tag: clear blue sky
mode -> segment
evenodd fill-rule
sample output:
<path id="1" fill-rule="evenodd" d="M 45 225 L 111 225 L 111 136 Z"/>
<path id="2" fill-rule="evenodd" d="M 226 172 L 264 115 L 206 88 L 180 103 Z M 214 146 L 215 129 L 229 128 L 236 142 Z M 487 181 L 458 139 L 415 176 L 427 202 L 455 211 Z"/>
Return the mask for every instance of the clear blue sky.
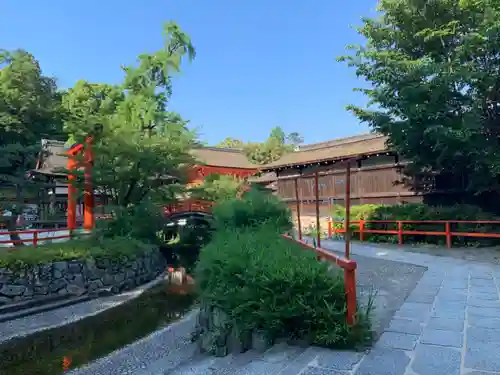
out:
<path id="1" fill-rule="evenodd" d="M 174 93 L 170 108 L 178 112 L 195 126 L 201 127 L 201 138 L 212 144 L 228 136 L 257 141 L 265 139 L 273 126 L 281 125 L 286 132 L 296 131 L 303 134 L 307 143 L 363 133 L 369 129 L 343 109 L 347 103 L 362 104 L 366 102 L 362 95 L 352 92 L 352 88 L 360 84 L 353 71 L 334 59 L 344 53 L 346 45 L 363 41 L 350 26 L 359 24 L 361 16 L 374 15 L 376 0 L 335 1 L 331 0 L 239 0 L 146 0 L 142 1 L 92 0 L 78 1 L 0 0 L 0 48 L 8 49 L 23 48 L 34 54 L 40 62 L 45 74 L 56 76 L 61 87 L 71 87 L 79 78 L 94 82 L 118 83 L 123 78 L 119 65 L 133 63 L 138 54 L 156 50 L 162 46 L 162 23 L 173 19 L 190 35 L 197 50 L 197 59 L 174 81 Z"/>

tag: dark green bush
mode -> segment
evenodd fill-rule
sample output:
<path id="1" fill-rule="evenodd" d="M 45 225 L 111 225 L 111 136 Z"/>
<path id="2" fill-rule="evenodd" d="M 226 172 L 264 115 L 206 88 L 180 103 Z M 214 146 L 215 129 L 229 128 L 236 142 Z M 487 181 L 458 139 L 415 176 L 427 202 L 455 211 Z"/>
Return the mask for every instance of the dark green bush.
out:
<path id="1" fill-rule="evenodd" d="M 213 207 L 213 214 L 217 228 L 241 228 L 258 226 L 265 222 L 274 227 L 279 233 L 283 233 L 292 229 L 293 225 L 290 209 L 282 200 L 275 196 L 257 189 L 252 189 L 243 195 L 241 199 L 236 198 L 223 201 Z"/>
<path id="2" fill-rule="evenodd" d="M 491 214 L 484 212 L 478 206 L 465 205 L 443 206 L 431 206 L 420 203 L 412 203 L 410 204 L 386 205 L 359 205 L 352 208 L 351 220 L 363 220 L 426 221 L 454 221 L 458 220 L 469 221 L 491 221 L 500 219 Z M 500 224 L 451 223 L 451 231 L 456 232 L 491 233 L 500 233 Z M 453 236 L 453 245 L 458 246 L 492 246 L 500 244 L 498 239 Z M 404 243 L 424 243 L 440 245 L 446 245 L 446 236 L 423 235 L 418 234 L 414 235 L 404 235 Z M 445 223 L 405 223 L 402 229 L 407 230 L 437 232 L 445 232 Z M 365 234 L 364 239 L 368 241 L 397 243 L 398 239 L 396 235 L 374 234 Z M 396 230 L 398 225 L 390 223 L 368 223 L 364 224 L 366 229 Z M 345 218 L 345 212 L 337 209 L 336 214 L 342 213 Z M 358 225 L 352 225 L 351 229 L 358 229 Z M 354 238 L 359 238 L 359 234 L 354 234 Z"/>
<path id="3" fill-rule="evenodd" d="M 328 270 L 328 265 L 317 261 L 315 255 L 296 244 L 277 235 L 275 228 L 262 226 L 220 229 L 208 245 L 202 249 L 195 273 L 201 299 L 209 305 L 218 307 L 229 314 L 235 323 L 244 330 L 260 330 L 270 338 L 286 337 L 306 340 L 313 344 L 332 347 L 352 346 L 361 337 L 358 332 L 366 332 L 359 327 L 348 327 L 345 322 L 345 295 L 343 279 L 340 272 L 334 273 Z"/>

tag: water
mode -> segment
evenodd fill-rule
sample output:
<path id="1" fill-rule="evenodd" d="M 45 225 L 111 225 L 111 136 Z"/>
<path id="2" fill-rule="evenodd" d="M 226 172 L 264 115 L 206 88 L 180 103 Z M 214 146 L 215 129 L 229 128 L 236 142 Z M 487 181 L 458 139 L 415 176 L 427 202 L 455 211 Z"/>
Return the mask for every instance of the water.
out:
<path id="1" fill-rule="evenodd" d="M 62 374 L 68 369 L 74 369 L 106 355 L 151 333 L 179 319 L 192 309 L 195 297 L 191 294 L 183 294 L 169 290 L 165 284 L 150 290 L 134 300 L 128 302 L 99 314 L 60 328 L 56 328 L 35 334 L 24 338 L 14 339 L 0 345 L 0 375 L 55 375 Z"/>

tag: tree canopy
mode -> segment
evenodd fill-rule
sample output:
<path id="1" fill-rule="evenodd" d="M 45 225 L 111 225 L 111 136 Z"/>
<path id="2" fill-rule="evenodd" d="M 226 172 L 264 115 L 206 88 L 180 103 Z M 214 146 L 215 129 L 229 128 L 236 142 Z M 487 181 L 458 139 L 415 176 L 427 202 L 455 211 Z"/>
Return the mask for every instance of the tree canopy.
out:
<path id="1" fill-rule="evenodd" d="M 297 146 L 303 143 L 303 138 L 298 132 L 293 132 L 287 135 L 280 126 L 272 128 L 269 137 L 263 142 L 250 142 L 246 143 L 240 140 L 228 137 L 216 145 L 216 147 L 241 149 L 250 161 L 256 164 L 266 164 L 277 160 L 287 153 L 295 150 Z"/>
<path id="2" fill-rule="evenodd" d="M 375 130 L 388 136 L 390 146 L 401 155 L 410 161 L 413 172 L 430 170 L 434 172 L 466 177 L 469 189 L 475 191 L 494 190 L 499 191 L 500 183 L 500 61 L 497 56 L 500 46 L 500 0 L 380 0 L 378 9 L 382 14 L 376 18 L 365 18 L 357 32 L 366 39 L 365 44 L 349 47 L 354 53 L 339 58 L 355 68 L 356 74 L 366 80 L 371 87 L 358 89 L 367 95 L 373 108 L 368 109 L 354 106 L 348 107 L 360 120 L 366 122 Z"/>

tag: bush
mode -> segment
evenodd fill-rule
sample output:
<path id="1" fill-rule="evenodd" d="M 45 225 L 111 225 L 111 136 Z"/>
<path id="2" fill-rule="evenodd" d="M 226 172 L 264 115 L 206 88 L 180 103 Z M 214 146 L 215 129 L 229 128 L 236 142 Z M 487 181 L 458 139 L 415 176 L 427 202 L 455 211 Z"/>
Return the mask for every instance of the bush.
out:
<path id="1" fill-rule="evenodd" d="M 293 227 L 290 210 L 284 202 L 274 195 L 252 188 L 243 195 L 241 199 L 234 198 L 221 202 L 213 207 L 213 214 L 217 228 L 241 228 L 258 226 L 265 222 L 279 233 L 283 233 L 292 229 Z"/>
<path id="2" fill-rule="evenodd" d="M 448 221 L 462 220 L 466 221 L 495 220 L 500 220 L 492 214 L 484 212 L 478 206 L 465 205 L 443 206 L 431 206 L 420 203 L 413 203 L 409 204 L 387 205 L 365 205 L 353 206 L 351 212 L 351 220 L 368 220 L 379 221 L 383 220 L 394 221 Z M 489 224 L 455 223 L 451 225 L 451 231 L 456 232 L 499 233 L 500 225 Z M 463 237 L 453 236 L 453 244 L 459 246 L 492 246 L 500 243 L 497 239 Z M 414 235 L 404 235 L 404 243 L 424 243 L 440 245 L 446 245 L 446 236 L 423 235 L 418 234 Z M 405 223 L 402 229 L 407 230 L 437 232 L 445 232 L 445 223 Z M 376 234 L 365 234 L 364 239 L 375 242 L 386 242 L 397 243 L 398 239 L 396 235 Z M 365 229 L 397 230 L 397 223 L 365 223 Z M 335 213 L 341 212 L 344 219 L 346 210 L 336 208 Z M 352 225 L 351 229 L 358 229 L 359 225 Z M 359 238 L 359 234 L 354 234 L 353 238 Z M 336 227 L 343 227 L 340 223 Z"/>
<path id="3" fill-rule="evenodd" d="M 106 258 L 116 262 L 124 262 L 129 259 L 139 256 L 151 251 L 157 251 L 157 248 L 129 238 L 118 238 L 97 240 L 93 238 L 87 239 L 76 239 L 60 243 L 54 243 L 40 246 L 35 249 L 28 246 L 17 248 L 13 251 L 0 251 L 0 267 L 12 269 L 21 269 L 41 264 L 47 264 L 51 262 L 93 258 L 98 259 Z"/>
<path id="4" fill-rule="evenodd" d="M 332 347 L 352 346 L 359 338 L 360 327 L 348 327 L 345 322 L 345 295 L 343 278 L 340 272 L 334 273 L 328 270 L 328 265 L 317 261 L 314 254 L 303 249 L 299 245 L 284 239 L 277 234 L 274 227 L 254 226 L 245 228 L 230 228 L 218 231 L 208 245 L 202 249 L 195 272 L 195 276 L 202 301 L 208 305 L 218 307 L 227 313 L 238 327 L 244 331 L 261 331 L 269 338 L 287 337 L 295 339 L 304 339 L 313 344 Z"/>
<path id="5" fill-rule="evenodd" d="M 132 206 L 127 208 L 119 207 L 113 208 L 113 218 L 108 220 L 97 221 L 96 235 L 105 238 L 125 237 L 142 241 L 146 243 L 157 244 L 161 244 L 161 235 L 165 222 L 161 208 L 157 206 L 147 203 Z"/>

